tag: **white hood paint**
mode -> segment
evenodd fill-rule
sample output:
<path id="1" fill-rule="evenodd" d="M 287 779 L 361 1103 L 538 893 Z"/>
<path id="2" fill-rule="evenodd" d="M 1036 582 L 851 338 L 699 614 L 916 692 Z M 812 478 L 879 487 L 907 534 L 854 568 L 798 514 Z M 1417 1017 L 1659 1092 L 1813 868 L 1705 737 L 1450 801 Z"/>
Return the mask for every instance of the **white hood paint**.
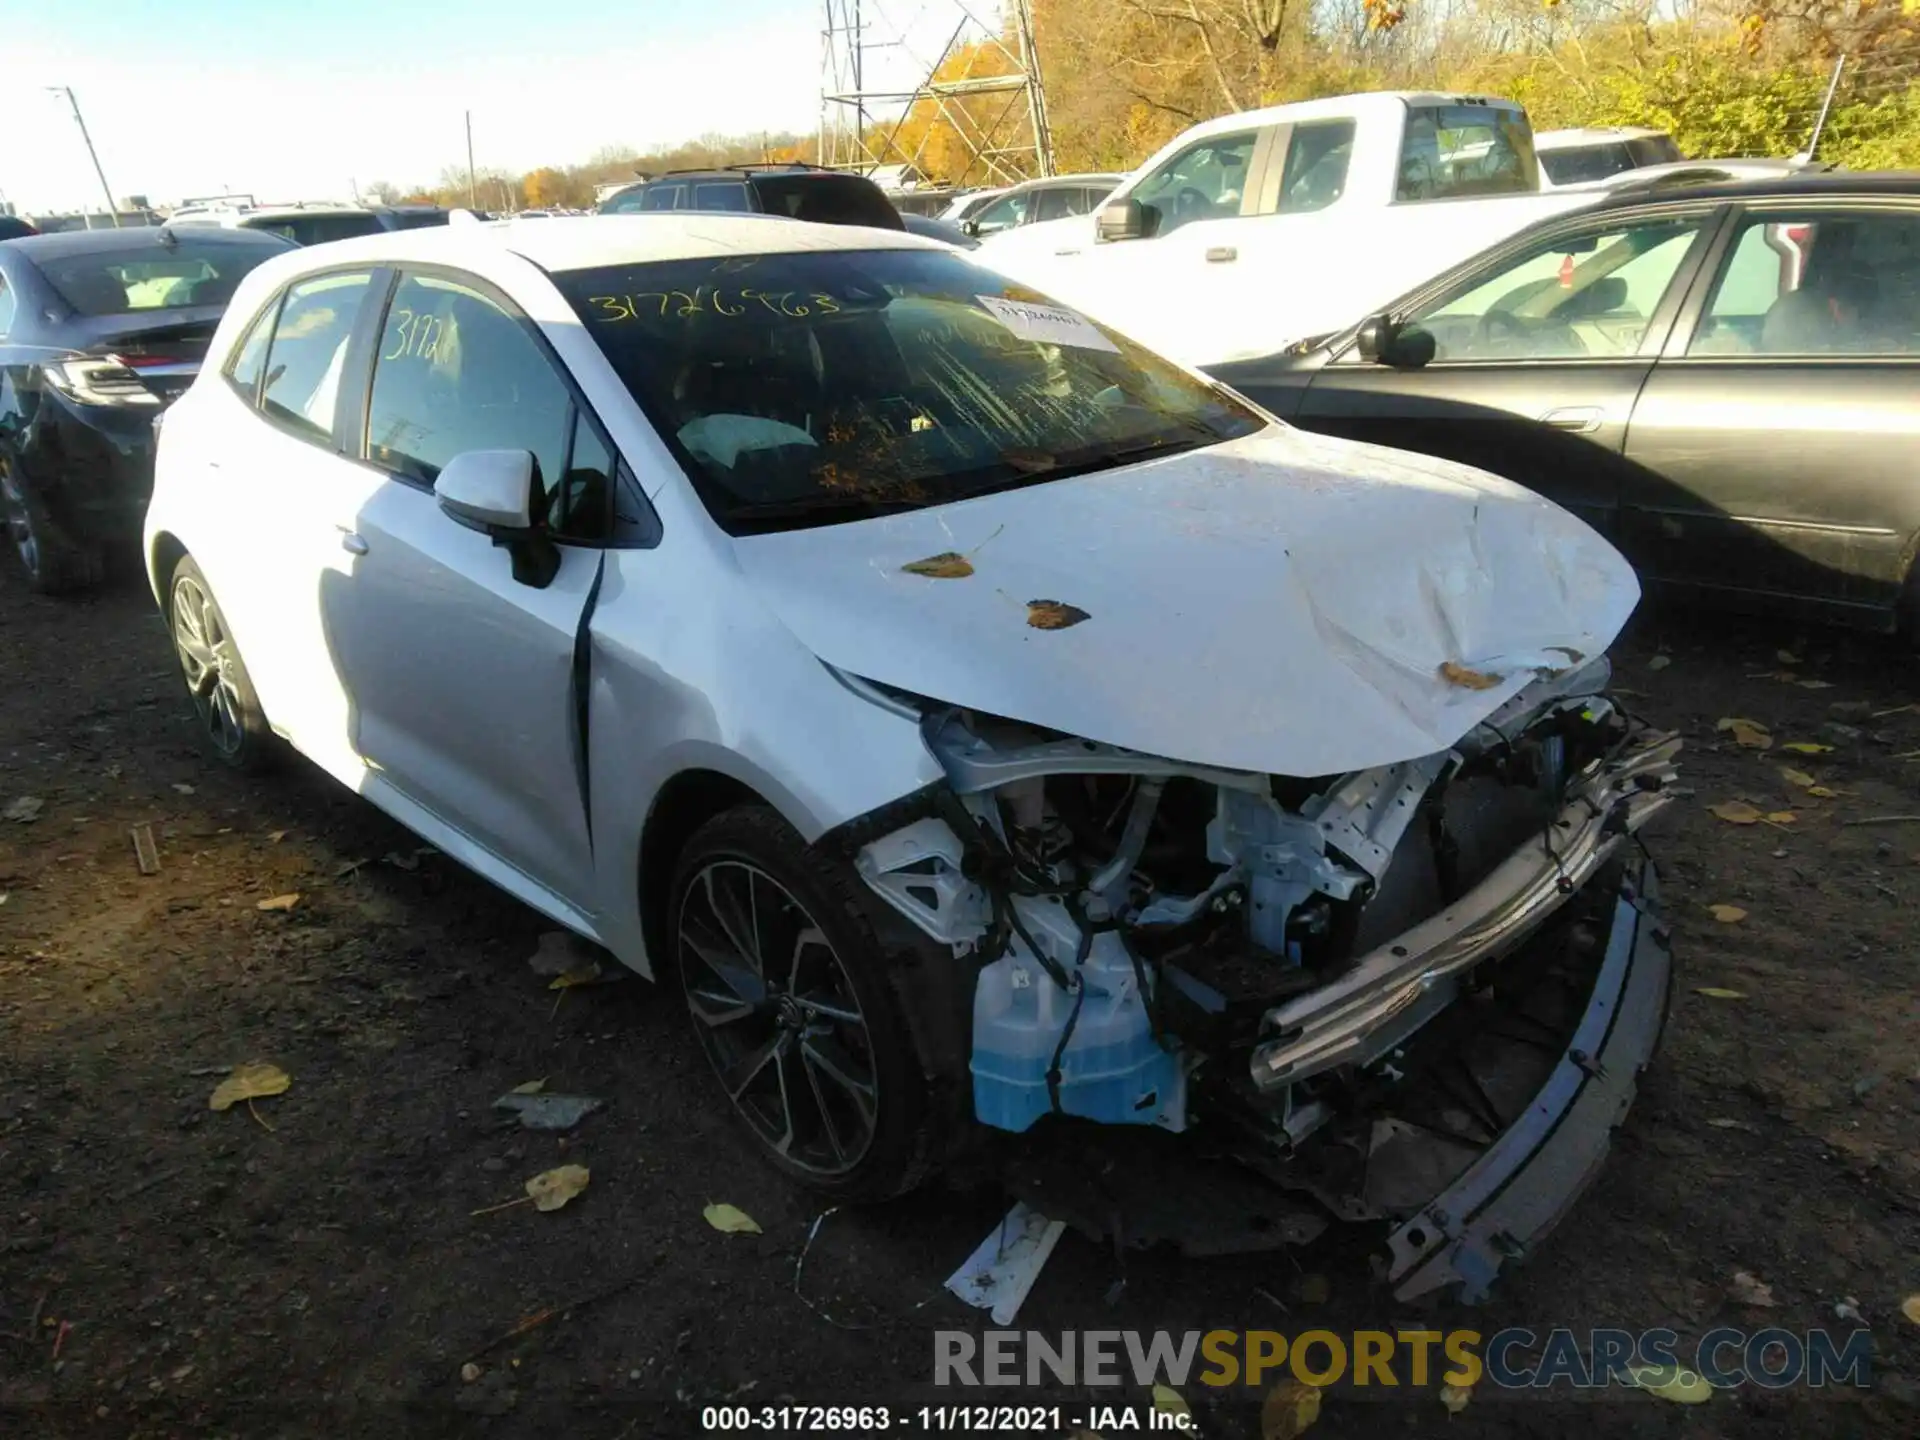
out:
<path id="1" fill-rule="evenodd" d="M 1220 767 L 1305 776 L 1334 775 L 1445 750 L 1533 678 L 1533 670 L 1604 652 L 1637 604 L 1640 589 L 1628 563 L 1584 522 L 1515 485 L 1461 465 L 1275 427 L 1256 436 L 1180 456 L 896 516 L 735 540 L 738 563 L 773 611 L 818 657 L 846 671 L 936 699 L 1154 755 Z M 969 555 L 976 573 L 960 580 L 903 574 L 903 565 L 950 550 Z M 1064 630 L 1031 629 L 1027 603 L 1037 599 L 1077 606 L 1091 617 Z M 1489 689 L 1467 689 L 1440 676 L 1446 662 L 1502 677 Z"/>

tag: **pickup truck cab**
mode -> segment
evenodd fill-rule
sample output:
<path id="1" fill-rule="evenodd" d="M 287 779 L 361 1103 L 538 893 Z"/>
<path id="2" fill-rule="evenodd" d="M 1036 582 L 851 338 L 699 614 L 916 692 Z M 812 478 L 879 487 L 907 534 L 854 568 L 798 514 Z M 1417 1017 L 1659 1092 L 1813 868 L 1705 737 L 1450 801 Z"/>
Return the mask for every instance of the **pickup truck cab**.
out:
<path id="1" fill-rule="evenodd" d="M 1543 193 L 1526 111 L 1513 101 L 1449 94 L 1375 91 L 1223 116 L 1192 127 L 1148 160 L 1094 214 L 1017 228 L 985 241 L 981 261 L 1192 365 L 1270 353 L 1299 338 L 1340 328 L 1387 300 L 1537 220 L 1596 199 L 1578 192 Z"/>

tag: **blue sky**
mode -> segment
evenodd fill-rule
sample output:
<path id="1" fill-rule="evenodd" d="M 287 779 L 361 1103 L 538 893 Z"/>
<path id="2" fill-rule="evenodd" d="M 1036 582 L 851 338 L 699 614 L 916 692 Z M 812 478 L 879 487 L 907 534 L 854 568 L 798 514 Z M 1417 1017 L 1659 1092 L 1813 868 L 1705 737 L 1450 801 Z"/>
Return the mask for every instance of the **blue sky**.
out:
<path id="1" fill-rule="evenodd" d="M 821 0 L 317 0 L 151 0 L 88 5 L 31 0 L 0 0 L 0 111 L 8 140 L 0 150 L 0 192 L 24 211 L 100 202 L 99 189 L 63 98 L 47 94 L 45 86 L 72 86 L 116 195 L 145 194 L 158 201 L 237 188 L 265 199 L 347 198 L 351 181 L 431 182 L 446 165 L 464 164 L 463 110 L 472 109 L 476 164 L 517 172 L 541 164 L 583 160 L 604 144 L 644 147 L 710 132 L 811 131 L 818 117 Z M 881 0 L 901 23 L 920 10 L 951 11 L 952 0 Z M 936 51 L 959 12 L 937 16 Z"/>

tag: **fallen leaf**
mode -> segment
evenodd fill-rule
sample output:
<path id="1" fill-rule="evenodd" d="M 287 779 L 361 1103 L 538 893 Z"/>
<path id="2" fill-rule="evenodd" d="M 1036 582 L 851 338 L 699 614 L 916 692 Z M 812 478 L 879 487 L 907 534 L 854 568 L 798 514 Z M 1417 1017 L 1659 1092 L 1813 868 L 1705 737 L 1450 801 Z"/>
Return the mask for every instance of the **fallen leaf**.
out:
<path id="1" fill-rule="evenodd" d="M 285 828 L 268 832 L 269 842 L 277 844 L 282 842 L 289 832 Z"/>
<path id="2" fill-rule="evenodd" d="M 1743 908 L 1729 904 L 1715 904 L 1708 907 L 1709 911 L 1718 922 L 1729 924 L 1737 923 L 1747 918 L 1748 912 Z"/>
<path id="3" fill-rule="evenodd" d="M 195 793 L 195 787 L 190 784 L 175 782 L 171 787 L 177 792 L 183 795 L 193 795 Z"/>
<path id="4" fill-rule="evenodd" d="M 1776 650 L 1776 659 L 1782 664 L 1791 666 L 1801 664 L 1800 658 L 1786 649 Z"/>
<path id="5" fill-rule="evenodd" d="M 1671 664 L 1671 657 L 1664 654 L 1656 654 L 1648 660 L 1648 669 L 1656 671 L 1663 670 Z"/>
<path id="6" fill-rule="evenodd" d="M 708 1224 L 713 1228 L 724 1233 L 745 1233 L 758 1234 L 763 1233 L 760 1226 L 749 1216 L 731 1204 L 719 1203 L 709 1203 L 702 1212 Z"/>
<path id="7" fill-rule="evenodd" d="M 1803 679 L 1796 682 L 1799 688 L 1814 691 L 1832 688 L 1832 683 L 1817 679 Z"/>
<path id="8" fill-rule="evenodd" d="M 538 1211 L 549 1212 L 561 1209 L 588 1186 L 590 1173 L 586 1167 L 575 1164 L 567 1164 L 533 1176 L 525 1182 L 525 1190 Z"/>
<path id="9" fill-rule="evenodd" d="M 1307 1304 L 1324 1304 L 1330 1296 L 1331 1290 L 1330 1282 L 1324 1274 L 1313 1273 L 1302 1276 L 1292 1289 L 1296 1298 Z"/>
<path id="10" fill-rule="evenodd" d="M 270 912 L 281 911 L 291 911 L 299 902 L 302 896 L 297 891 L 258 901 L 256 906 L 257 910 Z"/>
<path id="11" fill-rule="evenodd" d="M 1761 818 L 1767 822 L 1779 826 L 1789 825 L 1795 823 L 1797 819 L 1796 812 L 1789 810 L 1780 810 L 1766 813 Z"/>
<path id="12" fill-rule="evenodd" d="M 1028 603 L 1027 624 L 1032 628 L 1044 630 L 1056 630 L 1069 628 L 1091 618 L 1089 613 L 1075 606 L 1053 600 L 1033 600 Z"/>
<path id="13" fill-rule="evenodd" d="M 1739 1303 L 1753 1307 L 1772 1308 L 1776 1304 L 1770 1286 L 1747 1271 L 1736 1271 L 1728 1287 L 1728 1294 Z"/>
<path id="14" fill-rule="evenodd" d="M 1706 986 L 1704 987 L 1695 987 L 1695 993 L 1708 998 L 1730 1000 L 1737 1000 L 1746 998 L 1745 992 L 1724 987 Z"/>
<path id="15" fill-rule="evenodd" d="M 1705 1122 L 1712 1128 L 1727 1130 L 1738 1130 L 1756 1134 L 1756 1127 L 1746 1122 L 1730 1117 L 1712 1117 Z"/>
<path id="16" fill-rule="evenodd" d="M 5 819 L 17 823 L 29 823 L 36 820 L 44 807 L 44 802 L 40 797 L 28 795 L 19 797 L 8 805 L 3 814 Z"/>
<path id="17" fill-rule="evenodd" d="M 464 1383 L 473 1383 L 479 1380 L 483 1373 L 482 1367 L 477 1363 L 470 1361 L 463 1364 L 460 1371 L 460 1377 Z"/>
<path id="18" fill-rule="evenodd" d="M 1852 793 L 1833 789 L 1823 785 L 1815 784 L 1807 787 L 1805 794 L 1815 798 L 1837 798 L 1843 794 Z"/>
<path id="19" fill-rule="evenodd" d="M 290 1087 L 290 1076 L 278 1066 L 261 1061 L 237 1066 L 213 1091 L 209 1100 L 209 1109 L 224 1112 L 236 1103 L 282 1094 Z"/>
<path id="20" fill-rule="evenodd" d="M 1442 1387 L 1439 1396 L 1442 1405 L 1452 1414 L 1457 1414 L 1467 1406 L 1470 1400 L 1471 1387 L 1449 1384 Z"/>
<path id="21" fill-rule="evenodd" d="M 1829 753 L 1833 750 L 1833 746 L 1821 743 L 1796 741 L 1784 743 L 1781 748 L 1795 753 L 1811 755 Z"/>
<path id="22" fill-rule="evenodd" d="M 554 977 L 547 987 L 551 990 L 563 990 L 596 984 L 605 978 L 604 972 L 597 960 L 590 960 Z"/>
<path id="23" fill-rule="evenodd" d="M 1744 801 L 1725 801 L 1709 807 L 1709 812 L 1727 823 L 1744 826 L 1758 823 L 1763 817 L 1756 807 Z"/>
<path id="24" fill-rule="evenodd" d="M 1781 776 L 1790 784 L 1803 788 L 1812 786 L 1816 783 L 1815 777 L 1808 773 L 1791 767 L 1782 767 L 1780 771 Z"/>
<path id="25" fill-rule="evenodd" d="M 1920 1325 L 1920 1293 L 1916 1293 L 1907 1296 L 1901 1303 L 1900 1310 L 1903 1316 L 1910 1322 L 1916 1325 Z"/>
<path id="26" fill-rule="evenodd" d="M 1716 731 L 1731 733 L 1736 743 L 1743 747 L 1764 750 L 1770 748 L 1774 742 L 1769 728 L 1755 721 L 1739 717 L 1724 717 L 1716 723 Z"/>
<path id="27" fill-rule="evenodd" d="M 1177 1417 L 1186 1417 L 1190 1425 L 1191 1419 L 1191 1409 L 1179 1392 L 1163 1384 L 1156 1384 L 1152 1387 L 1153 1409 L 1156 1413 Z M 1189 1426 L 1179 1426 L 1181 1430 Z"/>
<path id="28" fill-rule="evenodd" d="M 1322 1399 L 1319 1388 L 1290 1377 L 1275 1386 L 1266 1397 L 1261 1410 L 1261 1440 L 1293 1440 L 1311 1427 L 1319 1417 Z"/>
<path id="29" fill-rule="evenodd" d="M 1697 1373 L 1675 1365 L 1642 1365 L 1629 1368 L 1629 1374 L 1634 1384 L 1651 1394 L 1675 1403 L 1691 1405 L 1705 1403 L 1712 1396 L 1712 1388 Z"/>
<path id="30" fill-rule="evenodd" d="M 545 1079 L 539 1079 L 526 1082 L 513 1088 L 509 1093 L 521 1095 L 538 1095 L 544 1090 Z"/>
<path id="31" fill-rule="evenodd" d="M 935 579 L 957 579 L 972 576 L 976 571 L 967 557 L 956 552 L 943 552 L 938 554 L 904 564 L 901 568 L 903 572 Z"/>
<path id="32" fill-rule="evenodd" d="M 418 870 L 420 862 L 414 856 L 397 852 L 389 852 L 382 857 L 385 864 L 410 872 Z"/>
<path id="33" fill-rule="evenodd" d="M 1445 661 L 1438 668 L 1438 674 L 1445 680 L 1454 685 L 1471 690 L 1485 690 L 1498 687 L 1502 682 L 1500 677 L 1471 669 L 1452 661 Z"/>

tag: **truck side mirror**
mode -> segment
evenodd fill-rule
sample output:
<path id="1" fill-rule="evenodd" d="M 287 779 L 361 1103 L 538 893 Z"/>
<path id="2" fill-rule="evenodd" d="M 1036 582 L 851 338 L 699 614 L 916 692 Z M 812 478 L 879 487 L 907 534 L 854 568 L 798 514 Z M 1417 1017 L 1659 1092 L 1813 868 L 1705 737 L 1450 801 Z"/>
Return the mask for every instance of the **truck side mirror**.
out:
<path id="1" fill-rule="evenodd" d="M 1146 208 L 1140 201 L 1129 197 L 1110 202 L 1102 207 L 1098 216 L 1096 230 L 1098 241 L 1105 242 L 1144 238 L 1149 232 Z"/>

